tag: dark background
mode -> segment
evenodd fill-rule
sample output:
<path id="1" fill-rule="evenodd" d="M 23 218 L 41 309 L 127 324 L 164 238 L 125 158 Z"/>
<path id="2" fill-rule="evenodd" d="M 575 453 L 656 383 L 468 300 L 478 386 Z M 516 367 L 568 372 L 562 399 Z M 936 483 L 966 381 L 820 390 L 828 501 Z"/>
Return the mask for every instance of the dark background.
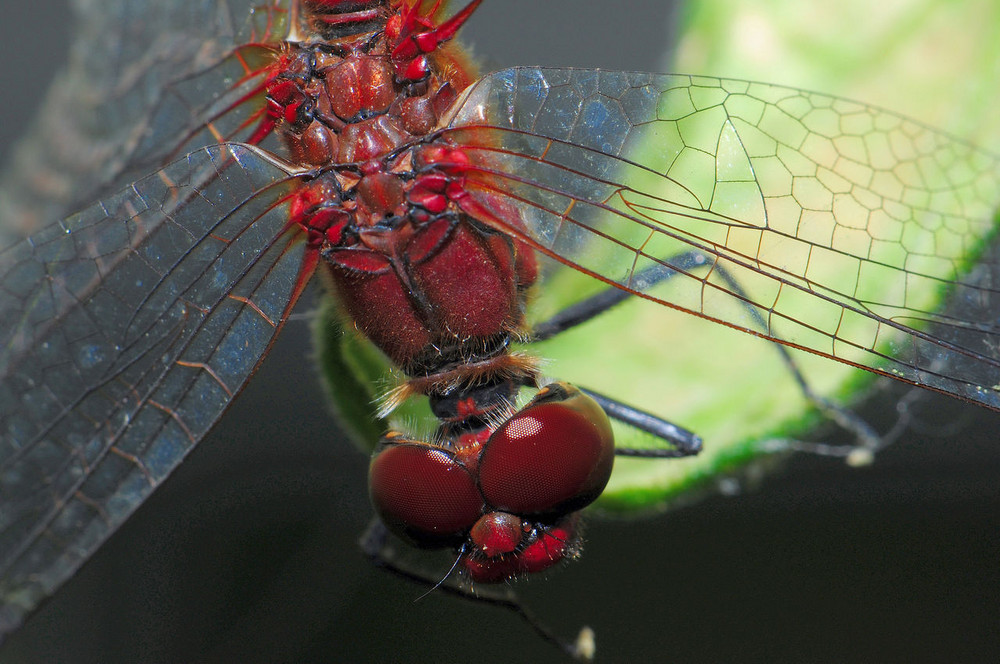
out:
<path id="1" fill-rule="evenodd" d="M 1000 653 L 1000 527 L 998 416 L 945 398 L 930 397 L 918 405 L 927 420 L 960 422 L 959 433 L 943 436 L 921 426 L 881 455 L 874 467 L 854 471 L 830 459 L 796 457 L 787 471 L 733 497 L 711 496 L 698 504 L 657 517 L 629 522 L 590 520 L 584 558 L 546 580 L 520 584 L 532 609 L 565 635 L 588 623 L 597 630 L 600 661 L 983 661 Z M 368 566 L 354 544 L 370 516 L 364 483 L 367 459 L 339 437 L 310 368 L 307 324 L 290 323 L 263 368 L 218 427 L 137 514 L 0 651 L 1 662 L 551 661 L 555 653 L 507 613 L 435 594 L 414 603 L 423 591 Z M 487 0 L 465 35 L 490 65 L 542 64 L 658 70 L 671 10 L 662 0 L 609 2 Z M 0 40 L 4 45 L 2 146 L 8 145 L 35 108 L 53 68 L 64 59 L 70 20 L 61 3 L 49 0 L 4 8 Z M 889 391 L 866 406 L 862 414 L 884 427 L 900 392 Z"/>

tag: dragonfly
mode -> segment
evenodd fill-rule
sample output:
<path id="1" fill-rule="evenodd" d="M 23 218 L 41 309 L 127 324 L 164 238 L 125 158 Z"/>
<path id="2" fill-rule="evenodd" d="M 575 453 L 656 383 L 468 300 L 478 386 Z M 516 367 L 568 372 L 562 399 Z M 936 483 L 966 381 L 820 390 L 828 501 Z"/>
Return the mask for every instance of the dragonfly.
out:
<path id="1" fill-rule="evenodd" d="M 965 397 L 970 399 L 979 401 L 989 407 L 993 406 L 990 400 L 992 398 L 987 390 L 982 392 L 977 388 L 983 388 L 982 381 L 970 382 L 965 376 L 961 375 L 956 378 L 951 376 L 931 372 L 933 373 L 918 373 L 904 374 L 902 377 L 916 383 L 920 383 Z M 569 72 L 560 72 L 553 70 L 550 72 L 544 72 L 540 70 L 526 70 L 519 72 L 511 72 L 506 75 L 511 76 L 517 76 L 526 75 L 529 80 L 531 76 L 542 77 L 533 83 L 527 82 L 521 84 L 513 83 L 513 89 L 523 93 L 534 89 L 539 85 L 541 79 L 543 87 L 549 85 L 549 77 L 554 77 L 560 75 L 569 76 L 571 81 L 583 82 L 586 76 L 593 74 L 586 72 L 577 73 Z M 261 153 L 253 151 L 242 153 L 235 146 L 232 150 L 240 153 L 239 157 L 247 159 L 250 166 L 255 168 L 260 167 L 260 170 L 266 171 L 272 164 L 262 157 Z M 649 212 L 657 208 L 651 208 L 646 204 L 639 203 L 635 200 L 625 200 L 625 205 L 631 209 L 632 204 Z M 597 182 L 600 180 L 593 179 L 593 175 L 607 169 L 599 163 L 593 164 L 589 166 L 592 170 L 590 183 Z M 460 134 L 462 130 L 461 128 L 469 124 L 468 120 L 459 119 L 454 125 L 456 133 Z M 503 101 L 492 100 L 484 105 L 487 107 L 506 108 Z M 99 361 L 99 358 L 95 359 L 90 348 L 84 347 L 85 361 Z M 927 339 L 919 335 L 914 335 L 914 342 L 918 344 L 923 342 L 936 343 L 935 339 Z M 610 78 L 606 78 L 605 82 L 612 86 L 621 85 L 623 79 L 615 79 L 612 75 Z M 840 358 L 844 361 L 855 362 L 861 364 L 865 364 L 865 360 L 855 359 L 853 355 L 846 358 Z M 932 371 L 931 367 L 923 368 L 919 366 L 915 368 L 910 366 L 909 370 L 918 371 Z M 981 197 L 978 193 L 971 196 L 971 200 L 976 203 L 981 203 Z M 973 362 L 986 362 L 985 356 L 973 357 Z M 905 363 L 902 363 L 896 370 L 904 372 L 908 369 Z M 780 93 L 780 89 L 769 86 L 765 86 L 766 91 L 776 91 Z M 523 127 L 514 126 L 510 128 L 515 131 L 526 131 Z M 175 171 L 164 171 L 162 175 L 169 177 Z M 744 182 L 745 180 L 734 179 L 725 181 L 736 183 Z M 780 314 L 779 308 L 772 306 L 772 313 Z M 854 343 L 854 348 L 863 350 L 865 346 Z M 530 146 L 517 148 L 525 152 L 530 151 Z M 278 228 L 271 228 L 270 233 L 276 235 L 278 232 Z M 488 126 L 501 126 L 492 124 L 495 120 L 487 120 Z M 535 131 L 542 132 L 537 127 L 532 126 L 531 131 Z M 645 84 L 636 87 L 640 89 L 647 87 L 650 84 Z M 207 155 L 214 156 L 214 153 L 208 152 L 203 152 L 202 155 Z M 194 185 L 200 191 L 209 191 L 200 189 L 201 183 Z M 506 167 L 512 171 L 519 170 L 512 166 Z M 886 370 L 880 367 L 872 366 L 869 368 Z M 888 360 L 891 361 L 891 358 L 882 358 L 878 361 Z M 555 162 L 545 161 L 544 164 L 550 164 Z M 765 102 L 776 105 L 775 101 Z M 844 342 L 853 342 L 854 340 L 849 340 L 845 339 Z M 582 198 L 583 194 L 574 194 Z M 977 332 L 982 332 L 981 328 L 974 331 Z M 921 346 L 916 346 L 918 353 Z M 483 88 L 489 90 L 488 85 Z M 946 149 L 953 149 L 948 145 Z M 568 139 L 563 139 L 568 144 Z M 552 157 L 546 156 L 546 160 Z M 689 83 L 686 85 L 690 86 L 693 84 Z M 290 287 L 287 283 L 285 287 Z M 210 197 L 205 196 L 206 200 Z M 655 254 L 651 257 L 656 258 Z M 190 205 L 188 202 L 184 205 Z M 499 85 L 496 87 L 504 87 Z M 819 350 L 815 348 L 812 350 Z"/>

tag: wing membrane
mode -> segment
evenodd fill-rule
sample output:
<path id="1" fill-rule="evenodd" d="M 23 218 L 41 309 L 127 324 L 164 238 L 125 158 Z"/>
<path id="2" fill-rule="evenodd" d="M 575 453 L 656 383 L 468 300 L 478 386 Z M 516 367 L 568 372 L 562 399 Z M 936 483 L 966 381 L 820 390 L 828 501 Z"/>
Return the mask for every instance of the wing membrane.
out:
<path id="1" fill-rule="evenodd" d="M 664 304 L 799 348 L 1000 409 L 1000 329 L 997 325 L 996 265 L 985 254 L 1000 202 L 1000 159 L 895 114 L 837 98 L 777 86 L 722 79 L 582 70 L 525 68 L 494 73 L 477 83 L 445 131 L 455 142 L 483 152 L 480 197 L 485 204 L 500 197 L 528 210 L 522 221 L 528 230 L 510 229 L 543 252 L 611 284 Z M 656 264 L 676 269 L 685 283 L 666 299 L 635 281 L 641 270 Z M 671 263 L 671 257 L 692 249 L 707 256 L 704 269 L 692 270 Z M 764 315 L 764 330 L 749 317 L 747 307 L 732 307 L 733 298 L 749 303 Z M 734 278 L 743 292 L 735 292 L 720 275 L 722 269 Z M 945 292 L 954 305 L 942 309 Z"/>
<path id="2" fill-rule="evenodd" d="M 251 375 L 283 323 L 303 283 L 305 245 L 294 232 L 284 232 L 288 213 L 280 203 L 293 178 L 251 148 L 232 143 L 199 150 L 116 194 L 0 253 L 0 597 L 0 634 L 13 629 L 36 603 L 74 572 L 168 474 L 211 427 Z"/>
<path id="3" fill-rule="evenodd" d="M 188 140 L 183 151 L 180 144 L 212 116 L 212 103 L 227 94 L 240 76 L 228 55 L 237 47 L 258 40 L 271 41 L 281 30 L 285 0 L 192 0 L 180 3 L 140 2 L 133 0 L 74 0 L 74 40 L 68 65 L 57 76 L 36 119 L 5 165 L 0 184 L 0 230 L 17 239 L 143 176 L 187 152 L 220 140 Z M 197 104 L 190 98 L 199 95 Z"/>

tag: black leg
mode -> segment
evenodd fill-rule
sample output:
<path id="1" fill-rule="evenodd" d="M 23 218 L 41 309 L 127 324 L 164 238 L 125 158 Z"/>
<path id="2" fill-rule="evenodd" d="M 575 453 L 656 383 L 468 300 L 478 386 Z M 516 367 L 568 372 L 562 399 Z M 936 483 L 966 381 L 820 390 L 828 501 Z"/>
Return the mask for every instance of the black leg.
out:
<path id="1" fill-rule="evenodd" d="M 533 328 L 530 341 L 541 341 L 546 340 L 606 312 L 615 306 L 629 299 L 633 294 L 617 288 L 609 288 L 561 311 L 548 320 L 540 323 Z M 636 274 L 632 281 L 632 287 L 637 291 L 645 291 L 674 276 L 677 272 L 665 265 L 658 264 L 647 268 Z M 686 271 L 706 265 L 706 259 L 701 253 L 687 252 L 671 259 L 670 263 Z"/>
<path id="2" fill-rule="evenodd" d="M 404 579 L 429 589 L 426 594 L 436 590 L 467 600 L 489 604 L 511 611 L 520 617 L 534 632 L 573 659 L 579 661 L 593 661 L 595 648 L 593 630 L 584 626 L 573 642 L 562 639 L 543 623 L 525 606 L 521 603 L 513 589 L 506 584 L 470 586 L 451 576 L 442 579 L 399 559 L 392 544 L 395 540 L 378 518 L 374 518 L 359 541 L 360 548 L 374 564 Z"/>
<path id="3" fill-rule="evenodd" d="M 900 421 L 887 436 L 880 436 L 863 420 L 851 411 L 815 393 L 809 385 L 787 347 L 779 343 L 773 343 L 775 348 L 805 397 L 828 418 L 855 437 L 857 445 L 835 446 L 788 441 L 774 441 L 774 451 L 789 449 L 845 458 L 853 465 L 863 465 L 870 462 L 876 452 L 892 441 L 905 426 L 906 412 L 901 410 Z M 619 454 L 643 456 L 674 457 L 695 454 L 700 450 L 701 442 L 697 436 L 663 419 L 600 395 L 588 389 L 580 387 L 601 404 L 610 417 L 651 434 L 669 443 L 672 448 L 664 450 L 621 450 Z M 604 313 L 630 298 L 632 294 L 617 288 L 608 289 L 568 307 L 534 328 L 531 337 L 532 341 L 546 340 Z M 711 265 L 710 259 L 697 252 L 688 252 L 672 257 L 669 261 L 677 270 L 659 263 L 637 272 L 631 283 L 634 290 L 644 291 L 675 276 L 678 270 L 688 271 Z M 766 329 L 766 323 L 759 309 L 749 304 L 742 287 L 721 265 L 716 264 L 711 268 L 736 296 L 740 297 L 754 323 L 762 330 Z"/>
<path id="4" fill-rule="evenodd" d="M 844 457 L 850 465 L 861 466 L 873 462 L 874 454 L 895 438 L 882 437 L 866 422 L 855 413 L 815 393 L 809 385 L 787 347 L 775 341 L 772 345 L 776 350 L 804 396 L 824 415 L 855 438 L 856 445 L 838 446 L 787 440 L 783 441 L 773 441 L 776 447 L 783 444 L 786 449 L 808 452 L 822 455 Z M 748 304 L 749 300 L 739 283 L 720 265 L 715 265 L 714 270 L 727 285 L 733 293 L 740 297 L 751 317 L 761 330 L 767 329 L 766 323 L 759 309 Z"/>
<path id="5" fill-rule="evenodd" d="M 658 458 L 675 458 L 697 455 L 702 447 L 702 441 L 696 434 L 659 417 L 618 401 L 587 388 L 577 386 L 600 404 L 610 418 L 651 434 L 668 444 L 668 448 L 616 448 L 616 455 Z M 604 313 L 631 297 L 631 293 L 615 288 L 608 288 L 561 311 L 551 318 L 535 326 L 530 336 L 530 341 L 540 341 L 548 339 Z M 640 291 L 645 291 L 675 275 L 676 271 L 664 265 L 654 265 L 637 273 L 632 281 L 633 289 Z M 689 252 L 672 258 L 670 263 L 685 271 L 706 265 L 704 255 L 694 252 Z"/>
<path id="6" fill-rule="evenodd" d="M 672 445 L 669 449 L 645 449 L 616 447 L 615 454 L 623 456 L 631 456 L 665 458 L 679 458 L 698 454 L 702 448 L 702 439 L 692 432 L 644 411 L 637 409 L 585 388 L 579 388 L 597 401 L 597 402 L 611 418 L 650 434 Z"/>

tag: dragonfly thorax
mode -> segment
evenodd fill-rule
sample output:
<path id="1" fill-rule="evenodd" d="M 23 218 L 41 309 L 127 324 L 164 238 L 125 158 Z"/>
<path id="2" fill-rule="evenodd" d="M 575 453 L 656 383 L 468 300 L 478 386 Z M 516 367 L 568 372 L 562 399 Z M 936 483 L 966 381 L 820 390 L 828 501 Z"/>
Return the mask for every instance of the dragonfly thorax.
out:
<path id="1" fill-rule="evenodd" d="M 457 67 L 444 46 L 476 4 L 440 24 L 408 3 L 308 3 L 301 10 L 341 28 L 374 12 L 385 27 L 359 39 L 356 35 L 287 43 L 266 85 L 267 115 L 256 133 L 276 132 L 297 161 L 320 168 L 323 174 L 292 196 L 292 220 L 318 245 L 339 300 L 357 328 L 410 376 L 428 380 L 411 391 L 440 395 L 475 384 L 510 381 L 517 385 L 534 384 L 534 367 L 507 357 L 507 345 L 522 327 L 526 292 L 535 279 L 534 255 L 504 232 L 481 221 L 481 208 L 494 208 L 506 227 L 519 224 L 517 213 L 476 192 L 476 176 L 468 174 L 477 157 L 430 133 L 468 82 L 469 68 Z M 382 16 L 388 6 L 393 16 Z"/>

